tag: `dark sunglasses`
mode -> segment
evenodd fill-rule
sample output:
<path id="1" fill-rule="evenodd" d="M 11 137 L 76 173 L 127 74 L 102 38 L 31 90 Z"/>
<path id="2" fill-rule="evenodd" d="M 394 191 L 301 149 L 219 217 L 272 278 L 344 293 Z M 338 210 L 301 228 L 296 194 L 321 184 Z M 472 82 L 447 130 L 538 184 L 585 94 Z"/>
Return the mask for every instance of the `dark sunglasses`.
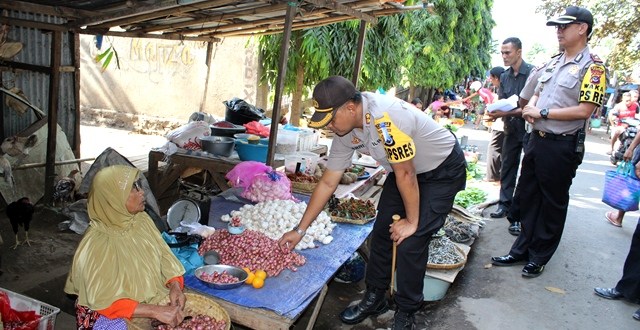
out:
<path id="1" fill-rule="evenodd" d="M 582 24 L 582 22 L 575 21 L 577 22 L 573 22 L 564 24 L 560 24 L 556 25 L 556 28 L 559 30 L 565 30 L 569 25 L 576 24 Z"/>

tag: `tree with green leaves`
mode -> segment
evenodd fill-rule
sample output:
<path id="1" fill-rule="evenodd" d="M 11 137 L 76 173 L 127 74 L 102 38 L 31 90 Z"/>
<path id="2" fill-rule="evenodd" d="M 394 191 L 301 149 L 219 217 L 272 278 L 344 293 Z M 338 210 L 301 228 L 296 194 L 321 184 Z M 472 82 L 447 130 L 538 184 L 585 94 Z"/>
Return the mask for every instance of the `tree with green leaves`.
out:
<path id="1" fill-rule="evenodd" d="M 612 45 L 611 53 L 606 57 L 606 63 L 609 69 L 617 71 L 624 75 L 628 75 L 635 65 L 636 68 L 640 62 L 640 37 L 638 33 L 640 29 L 640 7 L 636 1 L 592 0 L 542 0 L 542 4 L 537 10 L 550 17 L 563 13 L 565 8 L 572 5 L 579 6 L 589 9 L 594 17 L 594 25 L 593 34 L 589 46 Z"/>
<path id="2" fill-rule="evenodd" d="M 470 75 L 482 76 L 489 66 L 491 51 L 494 45 L 491 39 L 491 29 L 495 26 L 490 13 L 493 0 L 434 0 L 436 15 L 429 14 L 426 10 L 418 10 L 379 18 L 378 24 L 367 26 L 365 44 L 358 86 L 362 90 L 388 89 L 409 81 L 410 86 L 438 87 L 448 87 Z M 300 101 L 317 82 L 331 75 L 351 76 L 356 56 L 359 21 L 353 20 L 300 31 L 294 31 L 291 39 L 284 94 L 292 94 L 292 123 L 298 126 L 300 114 Z M 274 84 L 277 77 L 277 66 L 282 34 L 259 37 L 259 43 L 263 58 L 263 83 Z"/>

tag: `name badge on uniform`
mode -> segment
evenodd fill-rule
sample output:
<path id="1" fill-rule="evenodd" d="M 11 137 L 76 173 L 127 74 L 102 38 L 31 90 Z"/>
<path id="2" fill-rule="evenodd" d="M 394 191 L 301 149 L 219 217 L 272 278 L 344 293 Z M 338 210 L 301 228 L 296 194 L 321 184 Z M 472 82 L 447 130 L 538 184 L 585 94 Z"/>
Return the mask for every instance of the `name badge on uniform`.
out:
<path id="1" fill-rule="evenodd" d="M 568 72 L 573 75 L 577 74 L 579 71 L 579 66 L 576 64 L 572 65 L 569 69 Z"/>

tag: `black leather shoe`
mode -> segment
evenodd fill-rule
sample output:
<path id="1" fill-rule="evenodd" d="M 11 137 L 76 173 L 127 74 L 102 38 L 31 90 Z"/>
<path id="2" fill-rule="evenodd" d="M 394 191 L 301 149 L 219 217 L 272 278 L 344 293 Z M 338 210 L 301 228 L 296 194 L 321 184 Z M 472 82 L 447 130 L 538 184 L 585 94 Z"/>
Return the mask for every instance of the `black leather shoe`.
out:
<path id="1" fill-rule="evenodd" d="M 518 236 L 520 236 L 519 235 L 521 231 L 521 224 L 519 221 L 515 221 L 509 226 L 508 231 L 511 235 Z"/>
<path id="2" fill-rule="evenodd" d="M 537 277 L 543 273 L 545 265 L 541 265 L 536 263 L 530 262 L 523 268 L 522 272 L 522 276 L 524 277 L 533 278 Z"/>
<path id="3" fill-rule="evenodd" d="M 343 323 L 350 324 L 355 324 L 359 323 L 368 317 L 378 315 L 386 312 L 389 308 L 387 300 L 385 296 L 386 290 L 379 290 L 367 289 L 362 300 L 357 304 L 347 308 L 340 313 L 340 318 Z"/>
<path id="4" fill-rule="evenodd" d="M 503 208 L 499 208 L 495 211 L 497 212 L 490 213 L 490 217 L 493 218 L 502 218 L 506 216 L 507 214 L 507 210 Z"/>
<path id="5" fill-rule="evenodd" d="M 498 266 L 511 266 L 520 264 L 524 264 L 528 261 L 521 259 L 514 257 L 509 254 L 508 255 L 500 256 L 491 258 L 492 264 Z"/>
<path id="6" fill-rule="evenodd" d="M 415 329 L 415 322 L 414 313 L 409 313 L 400 311 L 396 311 L 394 315 L 393 326 L 392 324 L 391 330 L 411 330 Z"/>
<path id="7" fill-rule="evenodd" d="M 594 288 L 594 293 L 600 297 L 607 299 L 616 300 L 622 298 L 623 298 L 623 294 L 616 290 L 616 288 L 604 288 L 596 287 L 598 288 Z"/>
<path id="8" fill-rule="evenodd" d="M 636 312 L 634 312 L 633 317 L 636 320 L 640 321 L 640 309 L 636 310 Z"/>

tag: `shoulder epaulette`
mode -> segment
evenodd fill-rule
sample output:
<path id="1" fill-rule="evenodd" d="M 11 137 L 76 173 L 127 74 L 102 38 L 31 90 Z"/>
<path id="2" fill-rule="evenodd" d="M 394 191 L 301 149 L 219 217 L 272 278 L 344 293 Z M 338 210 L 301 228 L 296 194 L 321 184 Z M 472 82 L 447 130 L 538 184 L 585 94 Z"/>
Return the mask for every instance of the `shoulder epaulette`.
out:
<path id="1" fill-rule="evenodd" d="M 538 66 L 534 66 L 534 69 L 533 67 L 532 72 L 538 71 L 539 70 L 547 66 L 548 62 L 544 62 L 544 63 Z"/>
<path id="2" fill-rule="evenodd" d="M 590 53 L 590 56 L 593 62 L 601 64 L 604 62 L 599 58 L 599 56 L 593 53 Z"/>
<path id="3" fill-rule="evenodd" d="M 551 58 L 555 58 L 564 54 L 564 52 L 559 52 L 561 53 L 558 53 L 552 56 Z"/>

